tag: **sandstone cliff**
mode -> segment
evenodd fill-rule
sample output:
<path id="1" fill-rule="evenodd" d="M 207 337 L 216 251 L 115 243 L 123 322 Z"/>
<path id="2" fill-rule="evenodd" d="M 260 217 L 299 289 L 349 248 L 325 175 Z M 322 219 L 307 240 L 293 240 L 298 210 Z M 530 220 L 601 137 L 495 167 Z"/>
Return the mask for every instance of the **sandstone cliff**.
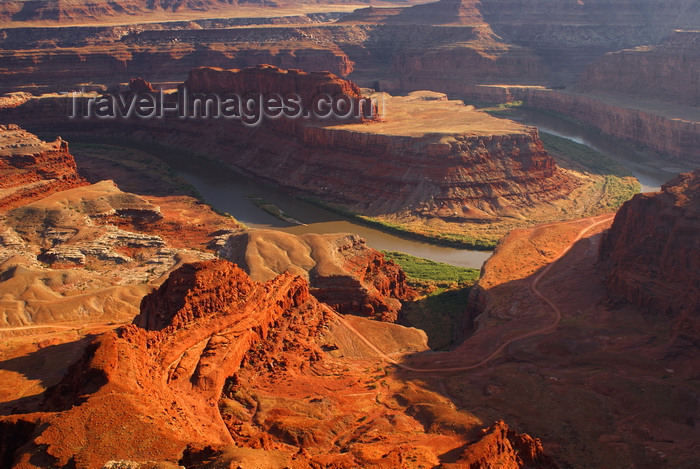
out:
<path id="1" fill-rule="evenodd" d="M 448 399 L 397 377 L 390 377 L 366 355 L 363 360 L 343 359 L 341 354 L 330 358 L 321 350 L 346 351 L 332 343 L 341 334 L 354 334 L 335 318 L 332 331 L 328 326 L 334 313 L 312 297 L 304 279 L 285 273 L 264 284 L 252 281 L 243 271 L 224 259 L 181 266 L 158 290 L 145 297 L 134 323 L 99 336 L 59 384 L 48 391 L 38 413 L 0 417 L 0 459 L 4 466 L 20 468 L 55 467 L 146 467 L 178 464 L 193 468 L 252 463 L 299 468 L 317 466 L 394 468 L 407 459 L 423 466 L 462 460 L 491 464 L 507 461 L 526 467 L 553 468 L 538 441 L 511 431 L 502 422 L 484 432 L 482 421 L 467 412 L 456 410 Z M 407 335 L 382 327 L 398 339 Z"/>
<path id="2" fill-rule="evenodd" d="M 342 313 L 363 315 L 386 321 L 395 321 L 401 306 L 401 301 L 414 299 L 415 293 L 406 283 L 406 275 L 393 261 L 385 260 L 384 255 L 368 247 L 363 239 L 356 235 L 328 235 L 308 234 L 297 236 L 281 232 L 265 230 L 255 230 L 228 237 L 219 250 L 219 256 L 235 263 L 247 271 L 255 281 L 266 281 L 285 271 L 304 277 L 310 284 L 311 293 L 318 299 Z"/>
<path id="3" fill-rule="evenodd" d="M 468 86 L 463 89 L 471 100 L 505 102 L 522 101 L 528 106 L 565 115 L 596 128 L 603 133 L 630 143 L 634 146 L 646 147 L 659 153 L 663 157 L 678 160 L 683 163 L 694 165 L 700 163 L 700 158 L 696 149 L 700 143 L 700 111 L 695 106 L 675 106 L 651 99 L 635 99 L 602 94 L 598 95 L 547 89 L 538 87 L 500 86 Z"/>
<path id="4" fill-rule="evenodd" d="M 700 106 L 700 31 L 674 31 L 668 40 L 658 45 L 642 47 L 610 53 L 589 65 L 586 69 L 577 87 L 583 91 L 661 99 L 685 105 Z"/>
<path id="5" fill-rule="evenodd" d="M 191 70 L 184 85 L 191 93 L 237 93 L 242 96 L 251 93 L 258 93 L 267 94 L 276 93 L 285 96 L 291 93 L 299 94 L 303 99 L 304 106 L 310 107 L 312 97 L 321 94 L 327 94 L 333 97 L 341 95 L 356 99 L 362 96 L 359 88 L 353 82 L 341 78 L 330 72 L 305 72 L 301 70 L 284 70 L 277 67 L 264 64 L 239 70 L 226 70 L 207 67 L 203 67 Z"/>
<path id="6" fill-rule="evenodd" d="M 227 261 L 213 261 L 182 266 L 155 292 L 144 299 L 141 313 L 131 325 L 99 337 L 61 383 L 47 394 L 44 413 L 34 416 L 37 424 L 28 440 L 3 448 L 3 459 L 13 461 L 20 467 L 63 467 L 69 464 L 78 467 L 102 467 L 107 461 L 123 459 L 176 461 L 187 444 L 224 444 L 233 442 L 219 414 L 217 405 L 225 380 L 236 372 L 247 352 L 266 337 L 272 328 L 282 329 L 295 328 L 295 344 L 314 337 L 325 320 L 325 314 L 319 305 L 309 294 L 307 284 L 297 276 L 283 275 L 265 284 L 253 283 L 245 273 Z M 299 357 L 313 358 L 316 349 L 309 341 L 306 356 L 298 348 Z M 293 326 L 301 320 L 304 328 Z"/>
<path id="7" fill-rule="evenodd" d="M 697 340 L 700 336 L 700 254 L 700 239 L 698 235 L 700 228 L 700 170 L 692 173 L 682 174 L 662 187 L 659 193 L 639 194 L 622 206 L 601 245 L 600 259 L 604 268 L 609 268 L 606 285 L 611 300 L 629 302 L 655 317 L 668 318 L 675 326 L 677 333 Z"/>
<path id="8" fill-rule="evenodd" d="M 60 139 L 48 144 L 40 140 L 34 135 L 21 129 L 15 125 L 0 125 L 0 201 L 0 211 L 5 211 L 11 208 L 59 191 L 88 184 L 78 173 L 73 156 L 68 152 L 68 143 Z"/>

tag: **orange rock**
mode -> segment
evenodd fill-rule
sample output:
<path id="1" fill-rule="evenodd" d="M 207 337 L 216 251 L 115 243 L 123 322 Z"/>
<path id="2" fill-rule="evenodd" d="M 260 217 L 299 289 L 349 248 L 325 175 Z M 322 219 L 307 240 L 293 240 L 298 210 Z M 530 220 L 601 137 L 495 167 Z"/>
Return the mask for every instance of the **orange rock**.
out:
<path id="1" fill-rule="evenodd" d="M 76 165 L 72 155 L 68 152 L 68 143 L 59 138 L 51 143 L 43 142 L 34 135 L 16 126 L 17 125 L 0 125 L 0 188 L 2 192 L 0 199 L 0 211 L 5 211 L 9 209 L 46 196 L 56 192 L 89 184 L 78 174 Z"/>
<path id="2" fill-rule="evenodd" d="M 614 301 L 627 301 L 654 315 L 666 315 L 673 319 L 679 333 L 698 339 L 700 335 L 700 239 L 700 169 L 694 172 L 682 174 L 663 186 L 660 192 L 637 195 L 621 207 L 611 228 L 604 238 L 600 250 L 600 260 L 610 269 L 606 282 L 609 297 Z"/>
<path id="3" fill-rule="evenodd" d="M 34 415 L 31 419 L 37 427 L 23 432 L 24 441 L 11 440 L 0 450 L 0 460 L 13 461 L 13 451 L 26 442 L 31 449 L 19 452 L 14 459 L 18 467 L 34 467 L 37 461 L 50 461 L 49 466 L 64 466 L 70 462 L 78 467 L 100 467 L 110 460 L 152 460 L 177 461 L 187 444 L 232 444 L 231 437 L 219 413 L 217 403 L 226 379 L 235 373 L 248 352 L 267 337 L 270 329 L 283 330 L 296 318 L 303 318 L 304 328 L 295 332 L 296 341 L 315 336 L 324 322 L 326 314 L 315 299 L 309 295 L 308 286 L 303 279 L 286 274 L 264 284 L 251 281 L 246 273 L 228 261 L 217 260 L 185 265 L 174 272 L 162 286 L 143 300 L 142 311 L 133 324 L 102 335 L 87 349 L 83 359 L 71 368 L 61 383 L 47 392 L 43 413 Z M 0 436 L 18 425 L 15 420 L 3 419 L 0 423 Z"/>

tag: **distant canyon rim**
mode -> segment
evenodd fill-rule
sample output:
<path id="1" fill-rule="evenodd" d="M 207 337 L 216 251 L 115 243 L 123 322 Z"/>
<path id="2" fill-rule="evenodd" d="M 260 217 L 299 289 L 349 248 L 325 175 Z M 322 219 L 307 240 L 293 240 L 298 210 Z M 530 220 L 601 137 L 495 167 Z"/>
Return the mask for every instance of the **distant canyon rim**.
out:
<path id="1" fill-rule="evenodd" d="M 694 0 L 556 1 L 491 0 L 287 2 L 283 0 L 37 1 L 10 0 L 0 5 L 0 432 L 0 468 L 351 468 L 689 468 L 699 466 L 700 388 L 700 10 Z M 310 109 L 315 96 L 381 99 L 385 113 L 351 118 L 262 118 L 258 126 L 227 119 L 68 118 L 73 91 L 89 97 L 159 95 L 167 105 L 179 102 L 185 88 L 190 94 L 298 96 L 299 108 Z M 332 232 L 342 219 L 418 243 L 494 251 L 478 272 L 376 248 L 357 234 Z M 609 142 L 617 151 L 578 143 L 525 123 L 534 112 Z M 236 211 L 254 210 L 277 221 L 270 230 L 243 225 Z M 635 174 L 669 175 L 642 194 Z M 217 188 L 232 170 L 237 192 Z M 313 224 L 305 228 L 303 211 L 314 207 Z M 207 167 L 188 180 L 187 165 Z"/>

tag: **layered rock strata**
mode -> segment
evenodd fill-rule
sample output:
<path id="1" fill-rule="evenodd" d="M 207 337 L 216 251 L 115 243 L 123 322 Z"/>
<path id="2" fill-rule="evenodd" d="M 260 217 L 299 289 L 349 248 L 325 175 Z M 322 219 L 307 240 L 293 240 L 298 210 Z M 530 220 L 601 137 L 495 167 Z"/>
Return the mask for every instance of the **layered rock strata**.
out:
<path id="1" fill-rule="evenodd" d="M 700 143 L 700 109 L 692 106 L 670 106 L 662 102 L 649 99 L 622 98 L 610 95 L 597 95 L 547 89 L 539 87 L 499 86 L 469 86 L 464 89 L 465 94 L 473 101 L 502 102 L 523 101 L 526 105 L 535 108 L 558 113 L 599 129 L 603 133 L 630 143 L 634 146 L 650 149 L 665 157 L 687 164 L 695 165 L 700 163 L 700 158 L 696 149 Z"/>
<path id="2" fill-rule="evenodd" d="M 75 162 L 68 149 L 68 143 L 59 138 L 51 143 L 43 142 L 34 135 L 15 125 L 0 125 L 0 211 L 5 211 L 11 208 L 59 191 L 81 186 L 88 183 L 78 174 Z"/>
<path id="3" fill-rule="evenodd" d="M 668 318 L 675 326 L 679 334 L 698 339 L 700 335 L 700 243 L 700 171 L 682 174 L 662 187 L 660 192 L 637 195 L 621 207 L 611 228 L 604 238 L 600 248 L 600 259 L 604 267 L 610 269 L 605 282 L 610 299 L 615 302 L 629 302 L 654 317 Z"/>
<path id="4" fill-rule="evenodd" d="M 607 54 L 587 67 L 577 87 L 583 91 L 619 95 L 629 95 L 637 97 L 652 97 L 685 105 L 700 106 L 700 31 L 674 31 L 668 40 L 655 46 L 646 46 Z"/>
<path id="5" fill-rule="evenodd" d="M 1 75 L 7 87 L 33 83 L 56 90 L 56 85 L 71 89 L 78 84 L 89 82 L 111 85 L 114 79 L 125 81 L 131 76 L 149 74 L 149 79 L 171 82 L 182 80 L 188 69 L 205 64 L 225 68 L 252 66 L 264 62 L 287 68 L 331 71 L 340 75 L 350 74 L 364 86 L 379 86 L 391 92 L 431 89 L 458 94 L 464 85 L 480 83 L 509 83 L 567 85 L 576 82 L 585 66 L 609 52 L 660 43 L 675 29 L 698 29 L 700 18 L 691 0 L 655 1 L 630 0 L 616 3 L 614 9 L 601 0 L 580 3 L 567 1 L 553 2 L 442 0 L 428 5 L 416 5 L 410 8 L 380 8 L 362 9 L 341 19 L 341 23 L 329 23 L 338 15 L 312 15 L 284 18 L 237 18 L 136 24 L 126 26 L 40 30 L 36 28 L 6 29 L 2 33 L 0 61 L 8 71 Z M 27 2 L 27 17 L 36 16 L 46 5 Z M 98 1 L 88 18 L 104 14 Z M 208 8 L 224 2 L 205 2 L 196 8 Z M 156 6 L 164 2 L 150 4 L 156 10 L 163 11 L 171 8 Z M 189 2 L 172 5 L 187 10 Z M 123 14 L 129 13 L 130 2 L 125 4 Z M 279 24 L 301 23 L 282 28 Z M 79 11 L 79 2 L 70 2 Z"/>

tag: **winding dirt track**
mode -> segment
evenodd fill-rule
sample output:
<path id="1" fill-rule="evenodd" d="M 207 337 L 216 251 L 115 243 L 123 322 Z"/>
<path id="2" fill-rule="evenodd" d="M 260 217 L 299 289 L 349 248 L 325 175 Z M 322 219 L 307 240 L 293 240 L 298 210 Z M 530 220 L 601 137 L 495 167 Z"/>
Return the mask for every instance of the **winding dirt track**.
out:
<path id="1" fill-rule="evenodd" d="M 492 360 L 514 342 L 520 340 L 542 334 L 553 332 L 558 326 L 562 317 L 561 310 L 548 298 L 542 294 L 538 287 L 539 282 L 553 267 L 557 261 L 567 254 L 575 244 L 594 228 L 611 220 L 615 214 L 608 214 L 580 231 L 564 250 L 555 257 L 530 283 L 530 290 L 549 305 L 554 313 L 554 319 L 551 324 L 542 328 L 522 334 L 503 343 L 493 352 L 475 364 L 458 367 L 432 368 L 416 368 L 405 365 L 387 355 L 373 344 L 370 340 L 357 330 L 339 314 L 329 308 L 326 309 L 336 317 L 338 321 L 354 334 L 382 358 L 398 367 L 408 371 L 426 373 L 467 371 L 475 369 L 484 365 Z"/>
<path id="2" fill-rule="evenodd" d="M 383 359 L 407 371 L 425 373 L 468 371 L 482 366 L 489 362 L 504 351 L 511 344 L 516 341 L 551 332 L 557 329 L 562 317 L 561 310 L 537 288 L 542 278 L 552 269 L 556 262 L 569 252 L 572 247 L 590 231 L 597 226 L 607 222 L 615 216 L 609 213 L 580 231 L 564 250 L 547 265 L 532 281 L 530 285 L 530 290 L 549 305 L 554 314 L 554 319 L 550 325 L 521 335 L 508 340 L 502 344 L 493 352 L 475 364 L 457 367 L 433 368 L 415 368 L 404 364 L 389 356 L 377 347 L 363 334 L 356 329 L 342 316 L 324 304 L 323 307 L 343 325 Z M 0 332 L 38 329 L 42 328 L 68 330 L 73 329 L 79 329 L 79 327 L 71 326 L 47 325 L 28 326 L 7 328 L 0 328 Z"/>

